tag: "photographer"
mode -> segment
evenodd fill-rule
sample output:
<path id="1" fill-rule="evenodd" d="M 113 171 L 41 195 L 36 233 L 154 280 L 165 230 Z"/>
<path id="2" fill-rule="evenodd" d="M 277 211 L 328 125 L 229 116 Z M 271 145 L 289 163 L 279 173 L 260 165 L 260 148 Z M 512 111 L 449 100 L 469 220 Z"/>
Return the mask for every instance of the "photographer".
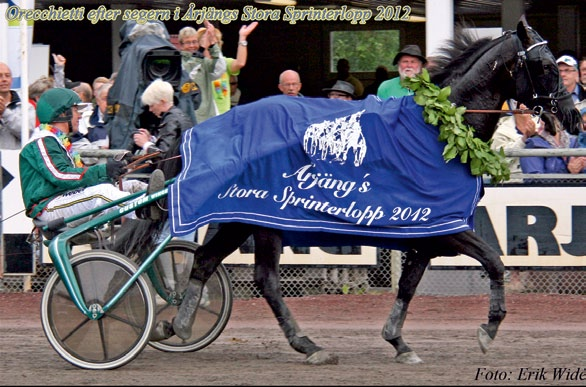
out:
<path id="1" fill-rule="evenodd" d="M 176 105 L 195 123 L 195 110 L 199 105 L 199 89 L 186 72 L 182 70 L 180 53 L 170 41 L 170 37 L 164 24 L 159 21 L 148 22 L 141 26 L 133 21 L 126 21 L 119 31 L 122 42 L 119 48 L 121 59 L 121 65 L 115 81 L 108 94 L 107 103 L 107 124 L 110 140 L 110 149 L 130 149 L 133 145 L 133 131 L 137 128 L 144 128 L 155 129 L 160 120 L 142 107 L 140 98 L 145 88 L 155 79 L 160 78 L 170 83 L 173 87 Z"/>

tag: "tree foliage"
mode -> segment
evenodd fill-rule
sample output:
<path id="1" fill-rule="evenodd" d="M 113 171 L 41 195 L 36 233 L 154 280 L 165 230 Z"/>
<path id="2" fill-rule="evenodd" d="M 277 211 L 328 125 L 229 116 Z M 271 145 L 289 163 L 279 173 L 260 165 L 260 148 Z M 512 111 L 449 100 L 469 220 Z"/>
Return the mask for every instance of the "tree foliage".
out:
<path id="1" fill-rule="evenodd" d="M 391 65 L 396 54 L 400 49 L 399 30 L 373 30 L 371 31 L 333 31 L 331 36 L 332 58 L 332 71 L 336 73 L 336 64 L 339 59 L 344 58 L 348 59 L 350 64 L 351 72 L 374 72 L 377 66 L 382 65 L 386 66 L 391 71 L 396 70 L 396 66 Z"/>

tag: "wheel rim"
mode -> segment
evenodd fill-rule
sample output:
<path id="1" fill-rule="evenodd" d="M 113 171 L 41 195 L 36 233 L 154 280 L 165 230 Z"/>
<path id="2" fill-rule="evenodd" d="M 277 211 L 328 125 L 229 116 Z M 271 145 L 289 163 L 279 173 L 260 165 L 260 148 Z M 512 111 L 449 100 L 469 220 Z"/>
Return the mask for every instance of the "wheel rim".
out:
<path id="1" fill-rule="evenodd" d="M 49 341 L 56 351 L 65 359 L 78 367 L 93 369 L 104 369 L 115 368 L 125 364 L 137 356 L 147 343 L 154 321 L 154 305 L 153 296 L 148 283 L 142 276 L 126 291 L 118 303 L 109 310 L 98 320 L 91 320 L 79 311 L 71 299 L 62 280 L 56 274 L 48 281 L 43 295 L 41 315 L 44 330 Z M 123 256 L 102 250 L 96 253 L 86 252 L 72 259 L 72 264 L 83 298 L 88 305 L 93 304 L 104 305 L 117 291 L 124 282 L 129 279 L 136 269 L 134 265 Z"/>

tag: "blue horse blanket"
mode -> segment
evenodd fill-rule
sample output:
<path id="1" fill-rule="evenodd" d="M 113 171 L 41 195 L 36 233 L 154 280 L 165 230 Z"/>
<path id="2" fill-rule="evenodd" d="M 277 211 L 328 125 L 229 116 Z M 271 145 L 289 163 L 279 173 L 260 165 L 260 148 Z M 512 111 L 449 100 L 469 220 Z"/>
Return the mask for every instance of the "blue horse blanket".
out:
<path id="1" fill-rule="evenodd" d="M 183 168 L 176 180 L 169 188 L 171 232 L 176 236 L 184 235 L 210 222 L 243 222 L 284 230 L 284 245 L 303 246 L 357 245 L 396 246 L 386 238 L 415 238 L 450 234 L 472 229 L 474 211 L 483 193 L 482 179 L 471 175 L 469 166 L 456 159 L 446 163 L 442 155 L 445 143 L 438 141 L 438 127 L 424 123 L 421 107 L 410 97 L 382 100 L 372 95 L 363 100 L 349 101 L 321 98 L 299 98 L 284 96 L 274 96 L 233 108 L 228 112 L 195 126 L 184 133 L 181 145 Z"/>

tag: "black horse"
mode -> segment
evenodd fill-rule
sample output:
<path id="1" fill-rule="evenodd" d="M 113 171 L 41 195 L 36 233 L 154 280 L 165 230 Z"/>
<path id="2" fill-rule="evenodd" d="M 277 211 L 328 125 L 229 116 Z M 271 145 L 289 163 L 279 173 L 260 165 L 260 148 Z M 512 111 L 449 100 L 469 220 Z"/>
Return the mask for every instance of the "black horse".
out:
<path id="1" fill-rule="evenodd" d="M 458 29 L 455 38 L 435 61 L 430 73 L 432 82 L 442 87 L 449 85 L 452 91 L 449 99 L 453 104 L 476 110 L 499 110 L 506 99 L 513 98 L 531 108 L 547 110 L 558 115 L 566 127 L 574 127 L 580 120 L 570 97 L 561 84 L 555 59 L 544 40 L 521 18 L 515 31 L 508 31 L 495 40 L 485 39 L 478 40 Z M 204 284 L 225 257 L 234 251 L 252 234 L 255 241 L 255 270 L 254 279 L 273 312 L 291 347 L 305 355 L 308 364 L 337 364 L 337 356 L 329 353 L 302 333 L 282 297 L 279 274 L 279 260 L 286 231 L 245 223 L 238 223 L 229 219 L 221 223 L 214 237 L 198 249 L 185 298 L 173 323 L 164 323 L 161 328 L 184 339 L 188 338 Z M 396 362 L 416 364 L 423 360 L 403 341 L 402 330 L 408 308 L 426 268 L 433 257 L 442 256 L 468 255 L 480 263 L 490 278 L 490 302 L 487 322 L 478 328 L 478 340 L 482 351 L 486 352 L 506 314 L 504 279 L 505 268 L 498 253 L 472 230 L 467 230 L 439 236 L 400 239 L 401 249 L 407 253 L 395 303 L 383 328 L 382 335 L 396 350 Z M 475 129 L 474 135 L 485 142 L 491 139 L 499 116 L 495 114 L 473 113 L 465 115 L 466 122 Z M 133 237 L 134 249 L 148 249 L 155 228 L 161 228 L 160 223 L 153 223 L 134 229 L 140 237 Z M 181 167 L 176 163 L 163 163 L 167 178 L 178 174 Z"/>

